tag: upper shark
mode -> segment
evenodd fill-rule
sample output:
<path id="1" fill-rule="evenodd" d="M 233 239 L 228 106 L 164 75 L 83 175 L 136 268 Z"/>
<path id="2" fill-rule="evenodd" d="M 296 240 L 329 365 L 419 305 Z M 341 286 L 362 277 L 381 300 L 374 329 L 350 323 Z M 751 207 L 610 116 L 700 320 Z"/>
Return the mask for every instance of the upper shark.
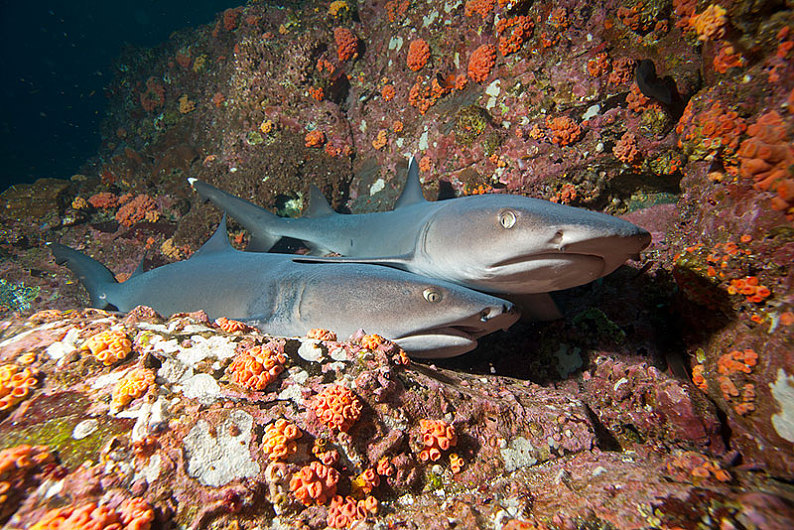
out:
<path id="1" fill-rule="evenodd" d="M 556 291 L 584 284 L 609 274 L 648 245 L 652 237 L 647 231 L 629 222 L 610 215 L 516 195 L 494 194 L 463 197 L 431 203 L 423 198 L 416 160 L 411 156 L 406 184 L 392 211 L 345 215 L 334 212 L 317 188 L 312 186 L 309 207 L 302 218 L 280 218 L 264 209 L 193 178 L 187 179 L 198 193 L 218 206 L 252 233 L 253 250 L 268 250 L 282 235 L 302 240 L 317 254 L 332 252 L 345 257 L 302 257 L 306 260 L 327 260 L 388 265 L 429 277 L 447 280 L 470 288 L 497 294 L 523 295 Z"/>
<path id="2" fill-rule="evenodd" d="M 216 232 L 191 258 L 144 272 L 140 269 L 124 283 L 117 283 L 108 268 L 82 253 L 58 243 L 49 244 L 57 262 L 69 266 L 86 288 L 94 307 L 103 308 L 111 305 L 122 311 L 128 311 L 138 305 L 146 305 L 165 315 L 202 309 L 212 318 L 225 317 L 247 321 L 267 333 L 290 336 L 303 336 L 312 328 L 326 328 L 346 337 L 361 329 L 377 333 L 394 340 L 412 356 L 431 358 L 459 355 L 476 347 L 478 338 L 488 333 L 509 327 L 519 318 L 518 312 L 510 302 L 447 282 L 418 276 L 401 270 L 364 264 L 298 263 L 295 255 L 242 252 L 233 249 L 227 240 L 225 218 Z"/>

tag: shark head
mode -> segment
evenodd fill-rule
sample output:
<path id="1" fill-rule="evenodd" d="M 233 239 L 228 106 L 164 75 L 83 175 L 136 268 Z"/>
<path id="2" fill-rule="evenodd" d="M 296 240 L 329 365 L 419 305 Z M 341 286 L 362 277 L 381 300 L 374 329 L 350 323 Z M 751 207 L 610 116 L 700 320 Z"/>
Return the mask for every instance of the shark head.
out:
<path id="1" fill-rule="evenodd" d="M 359 329 L 378 334 L 395 341 L 413 357 L 428 358 L 441 358 L 459 355 L 475 348 L 479 337 L 511 326 L 519 317 L 519 312 L 510 302 L 447 282 L 423 277 L 392 268 L 370 265 L 304 264 L 308 272 L 302 275 L 303 285 L 295 308 L 302 321 L 334 330 L 341 336 L 349 336 Z M 320 278 L 321 273 L 323 282 L 313 281 L 311 277 Z M 329 293 L 329 285 L 333 285 L 333 293 Z"/>
<path id="2" fill-rule="evenodd" d="M 650 243 L 651 237 L 647 231 L 619 218 L 600 213 L 520 196 L 494 194 L 452 200 L 428 218 L 415 251 L 417 266 L 415 272 L 422 272 L 423 264 L 432 262 L 434 267 L 442 267 L 450 280 L 492 293 L 544 293 L 578 286 L 609 274 L 630 258 L 635 257 Z"/>

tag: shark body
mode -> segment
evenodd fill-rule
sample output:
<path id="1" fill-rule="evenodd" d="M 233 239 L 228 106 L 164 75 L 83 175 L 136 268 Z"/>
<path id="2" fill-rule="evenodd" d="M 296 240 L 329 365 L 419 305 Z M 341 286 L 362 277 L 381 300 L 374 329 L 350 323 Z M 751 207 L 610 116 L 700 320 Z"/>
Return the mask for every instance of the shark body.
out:
<path id="1" fill-rule="evenodd" d="M 446 280 L 481 291 L 502 295 L 527 295 L 547 293 L 584 284 L 609 274 L 648 245 L 651 238 L 647 231 L 631 223 L 609 215 L 516 195 L 494 194 L 462 197 L 443 201 L 429 202 L 424 199 L 418 174 L 418 164 L 412 156 L 405 188 L 392 211 L 347 215 L 334 212 L 317 188 L 312 187 L 308 212 L 301 218 L 280 218 L 266 210 L 196 179 L 188 179 L 194 189 L 252 232 L 252 250 L 268 250 L 282 235 L 302 240 L 317 254 L 333 252 L 344 257 L 301 257 L 303 261 L 336 261 L 387 265 L 433 278 Z"/>
<path id="2" fill-rule="evenodd" d="M 88 290 L 93 307 L 103 308 L 112 305 L 121 311 L 128 311 L 138 305 L 146 305 L 165 315 L 202 309 L 212 318 L 225 317 L 247 321 L 266 333 L 288 336 L 303 336 L 312 328 L 326 328 L 346 337 L 361 329 L 376 332 L 396 342 L 412 356 L 430 358 L 455 356 L 476 348 L 478 337 L 511 326 L 520 316 L 510 302 L 450 283 L 426 278 L 395 269 L 363 264 L 319 263 L 299 263 L 294 255 L 234 251 L 227 240 L 225 216 L 217 232 L 190 259 L 135 274 L 123 283 L 117 283 L 109 269 L 84 254 L 61 244 L 51 243 L 50 247 L 58 263 L 68 265 Z"/>

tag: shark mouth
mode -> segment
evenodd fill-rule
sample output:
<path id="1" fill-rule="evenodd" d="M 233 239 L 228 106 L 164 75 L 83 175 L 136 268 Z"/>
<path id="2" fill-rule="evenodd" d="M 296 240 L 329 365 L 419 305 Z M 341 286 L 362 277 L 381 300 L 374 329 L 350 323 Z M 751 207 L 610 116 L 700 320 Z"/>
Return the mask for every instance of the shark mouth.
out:
<path id="1" fill-rule="evenodd" d="M 416 331 L 393 340 L 414 358 L 447 358 L 463 354 L 476 348 L 478 338 L 500 329 L 506 329 L 516 321 L 520 315 L 512 304 L 506 304 L 501 308 L 491 308 L 458 322 Z"/>
<path id="2" fill-rule="evenodd" d="M 487 269 L 489 280 L 487 286 L 489 290 L 501 285 L 505 292 L 516 294 L 541 293 L 564 289 L 587 283 L 605 275 L 606 262 L 601 256 L 585 254 L 552 252 L 547 253 L 515 256 L 490 265 Z"/>
<path id="3" fill-rule="evenodd" d="M 650 242 L 650 235 L 644 231 L 629 237 L 622 236 L 591 238 L 563 245 L 558 249 L 512 256 L 487 266 L 489 281 L 488 290 L 496 287 L 500 291 L 522 294 L 548 292 L 565 289 L 585 284 L 611 273 L 629 259 L 637 256 Z"/>

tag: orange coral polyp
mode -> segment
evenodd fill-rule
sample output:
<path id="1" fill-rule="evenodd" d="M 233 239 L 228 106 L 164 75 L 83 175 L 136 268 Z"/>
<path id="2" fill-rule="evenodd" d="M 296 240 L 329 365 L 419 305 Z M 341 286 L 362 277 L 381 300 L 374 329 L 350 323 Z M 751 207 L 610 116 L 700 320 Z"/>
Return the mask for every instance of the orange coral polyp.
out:
<path id="1" fill-rule="evenodd" d="M 323 341 L 333 342 L 337 341 L 337 336 L 335 332 L 328 330 L 320 328 L 312 328 L 307 334 L 307 338 Z"/>
<path id="2" fill-rule="evenodd" d="M 357 520 L 365 519 L 368 513 L 377 514 L 378 502 L 374 497 L 370 496 L 363 500 L 356 501 L 352 496 L 343 497 L 337 494 L 332 500 L 328 513 L 327 522 L 328 526 L 332 528 L 348 528 Z"/>
<path id="3" fill-rule="evenodd" d="M 340 385 L 332 384 L 312 400 L 311 407 L 317 416 L 330 430 L 346 432 L 359 419 L 363 407 L 361 402 L 351 390 Z"/>
<path id="4" fill-rule="evenodd" d="M 266 346 L 255 346 L 238 354 L 229 366 L 226 371 L 232 381 L 251 390 L 258 391 L 263 390 L 283 372 L 286 361 L 286 357 Z"/>
<path id="5" fill-rule="evenodd" d="M 122 330 L 106 330 L 90 337 L 81 348 L 84 350 L 89 350 L 93 356 L 105 365 L 109 366 L 121 360 L 125 359 L 132 350 L 132 343 L 125 332 Z"/>
<path id="6" fill-rule="evenodd" d="M 432 420 L 422 419 L 420 422 L 420 431 L 425 448 L 419 454 L 420 460 L 424 462 L 429 461 L 436 461 L 441 457 L 442 453 L 457 444 L 457 436 L 453 427 L 442 420 Z"/>
<path id="7" fill-rule="evenodd" d="M 297 499 L 307 506 L 314 504 L 324 504 L 336 494 L 338 480 L 340 475 L 338 471 L 319 462 L 315 461 L 304 467 L 290 479 L 290 488 Z"/>
<path id="8" fill-rule="evenodd" d="M 154 519 L 154 513 L 151 507 L 144 501 L 138 498 L 132 498 L 124 501 L 115 509 L 92 502 L 76 507 L 72 506 L 57 508 L 46 513 L 40 520 L 30 527 L 30 530 L 98 529 L 139 530 L 149 530 Z"/>
<path id="9" fill-rule="evenodd" d="M 155 376 L 153 372 L 144 368 L 138 368 L 134 369 L 121 379 L 114 389 L 112 394 L 111 409 L 117 411 L 122 409 L 128 405 L 132 400 L 142 396 L 155 381 Z"/>
<path id="10" fill-rule="evenodd" d="M 474 50 L 470 57 L 468 65 L 468 75 L 474 82 L 484 82 L 488 77 L 495 64 L 496 58 L 496 47 L 491 44 L 484 44 Z"/>
<path id="11" fill-rule="evenodd" d="M 334 37 L 337 47 L 338 58 L 341 63 L 357 56 L 358 39 L 352 31 L 346 28 L 338 27 L 334 29 Z"/>
<path id="12" fill-rule="evenodd" d="M 570 118 L 566 116 L 562 116 L 554 118 L 547 118 L 546 124 L 552 134 L 551 142 L 563 146 L 569 145 L 579 140 L 582 135 L 582 131 L 578 124 Z"/>
<path id="13" fill-rule="evenodd" d="M 266 427 L 263 443 L 263 450 L 269 455 L 269 459 L 274 461 L 283 460 L 287 458 L 296 452 L 297 448 L 296 440 L 303 436 L 299 428 L 295 425 L 282 418 Z"/>
<path id="14" fill-rule="evenodd" d="M 407 58 L 407 67 L 413 71 L 419 71 L 425 66 L 430 56 L 430 49 L 428 43 L 423 39 L 416 39 L 410 42 Z"/>

